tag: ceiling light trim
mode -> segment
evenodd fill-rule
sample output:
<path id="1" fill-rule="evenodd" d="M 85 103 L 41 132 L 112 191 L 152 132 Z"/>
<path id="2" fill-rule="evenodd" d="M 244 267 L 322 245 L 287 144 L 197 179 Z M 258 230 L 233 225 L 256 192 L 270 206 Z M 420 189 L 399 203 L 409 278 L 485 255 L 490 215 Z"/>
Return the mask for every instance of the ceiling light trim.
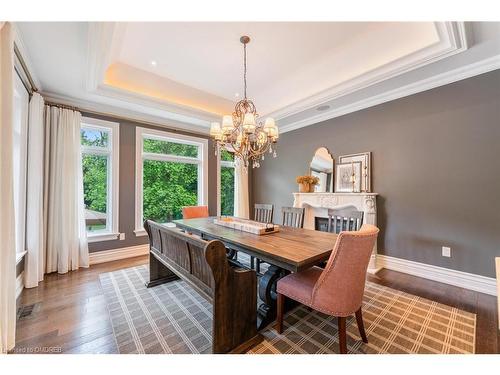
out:
<path id="1" fill-rule="evenodd" d="M 341 107 L 337 107 L 329 111 L 284 125 L 280 125 L 280 129 L 281 133 L 285 133 L 348 114 L 401 98 L 438 87 L 449 84 L 478 75 L 486 73 L 500 68 L 500 54 L 492 57 L 449 71 L 388 91 L 382 93 Z"/>
<path id="2" fill-rule="evenodd" d="M 142 110 L 131 109 L 129 105 L 126 108 L 121 106 L 122 102 L 118 101 L 117 103 L 113 104 L 98 102 L 91 99 L 84 99 L 69 97 L 65 95 L 61 95 L 50 92 L 42 92 L 41 95 L 48 101 L 77 108 L 83 112 L 88 111 L 110 116 L 125 120 L 137 121 L 139 123 L 149 123 L 156 126 L 171 129 L 176 129 L 186 131 L 194 134 L 198 134 L 208 136 L 208 126 L 204 122 L 200 125 L 185 122 L 171 118 L 167 118 L 163 115 L 151 112 L 147 113 Z"/>
<path id="3" fill-rule="evenodd" d="M 285 107 L 265 115 L 273 117 L 279 121 L 307 110 L 325 104 L 330 101 L 369 87 L 386 80 L 390 79 L 453 55 L 464 51 L 468 48 L 467 37 L 464 22 L 434 22 L 440 41 L 421 50 L 402 57 L 378 68 L 316 94 L 310 96 Z"/>
<path id="4" fill-rule="evenodd" d="M 121 101 L 141 107 L 144 113 L 161 112 L 165 119 L 177 121 L 203 127 L 208 130 L 210 122 L 214 121 L 218 118 L 218 114 L 212 113 L 191 107 L 178 104 L 170 101 L 157 99 L 143 94 L 132 92 L 119 88 L 110 85 L 104 84 L 104 80 L 106 71 L 113 59 L 117 57 L 126 29 L 125 23 L 111 22 L 90 22 L 88 32 L 88 43 L 87 66 L 85 86 L 87 93 L 89 94 Z"/>

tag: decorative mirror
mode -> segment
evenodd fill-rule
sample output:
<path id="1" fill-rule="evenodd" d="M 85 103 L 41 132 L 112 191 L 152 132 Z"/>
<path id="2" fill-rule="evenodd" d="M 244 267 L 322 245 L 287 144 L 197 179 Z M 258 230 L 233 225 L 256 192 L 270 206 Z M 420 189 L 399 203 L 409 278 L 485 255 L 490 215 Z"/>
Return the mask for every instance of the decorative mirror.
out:
<path id="1" fill-rule="evenodd" d="M 328 149 L 324 147 L 319 147 L 316 151 L 314 156 L 310 164 L 310 175 L 318 178 L 319 182 L 316 186 L 315 184 L 314 192 L 333 192 L 333 184 L 334 180 L 333 176 L 334 170 L 334 160 L 333 156 L 329 153 Z"/>

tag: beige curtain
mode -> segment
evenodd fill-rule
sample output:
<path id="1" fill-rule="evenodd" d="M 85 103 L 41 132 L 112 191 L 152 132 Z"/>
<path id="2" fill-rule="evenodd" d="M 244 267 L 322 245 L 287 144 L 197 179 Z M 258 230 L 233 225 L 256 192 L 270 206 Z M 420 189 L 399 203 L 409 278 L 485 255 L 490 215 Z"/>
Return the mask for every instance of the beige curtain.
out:
<path id="1" fill-rule="evenodd" d="M 249 219 L 249 203 L 248 180 L 248 170 L 244 167 L 242 162 L 236 161 L 235 166 L 235 187 L 234 212 L 235 216 L 240 218 Z"/>
<path id="2" fill-rule="evenodd" d="M 25 287 L 29 288 L 38 286 L 39 281 L 42 281 L 45 269 L 44 254 L 43 213 L 43 195 L 44 147 L 44 99 L 37 93 L 33 93 L 29 107 L 28 143 L 27 186 L 26 245 L 27 253 L 25 259 Z"/>
<path id="3" fill-rule="evenodd" d="M 14 197 L 13 186 L 14 182 L 13 161 L 13 78 L 14 71 L 13 60 L 13 42 L 12 27 L 10 23 L 4 23 L 0 29 L 0 160 L 0 354 L 5 353 L 14 347 L 15 343 L 16 305 L 15 297 L 16 281 L 15 268 L 16 268 Z"/>
<path id="4" fill-rule="evenodd" d="M 54 272 L 63 273 L 83 267 L 89 267 L 89 257 L 84 218 L 83 186 L 80 138 L 80 130 L 81 116 L 79 112 L 52 106 L 45 106 L 45 142 L 44 149 L 43 222 L 45 269 L 47 273 Z"/>

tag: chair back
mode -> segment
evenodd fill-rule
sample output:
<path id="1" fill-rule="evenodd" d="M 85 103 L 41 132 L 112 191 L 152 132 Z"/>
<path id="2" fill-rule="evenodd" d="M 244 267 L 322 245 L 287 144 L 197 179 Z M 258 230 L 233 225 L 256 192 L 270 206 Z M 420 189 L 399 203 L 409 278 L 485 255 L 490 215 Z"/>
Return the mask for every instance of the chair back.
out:
<path id="1" fill-rule="evenodd" d="M 254 207 L 254 220 L 259 222 L 266 223 L 271 223 L 273 219 L 273 215 L 274 207 L 272 204 L 255 204 Z"/>
<path id="2" fill-rule="evenodd" d="M 182 208 L 183 219 L 200 218 L 207 217 L 209 216 L 208 207 L 209 206 L 186 206 Z"/>
<path id="3" fill-rule="evenodd" d="M 365 287 L 366 273 L 373 249 L 380 229 L 372 225 L 364 224 L 359 231 L 344 231 L 339 234 L 336 243 L 325 268 L 316 283 L 313 289 L 312 300 L 312 307 L 324 312 L 327 311 L 336 316 L 347 316 L 352 314 L 358 310 L 361 305 Z"/>
<path id="4" fill-rule="evenodd" d="M 358 231 L 361 227 L 363 223 L 363 211 L 359 211 L 353 206 L 342 209 L 328 209 L 328 232 L 339 233 L 342 231 Z"/>
<path id="5" fill-rule="evenodd" d="M 282 207 L 282 225 L 285 226 L 299 228 L 303 228 L 304 218 L 304 214 L 305 210 L 304 208 L 288 207 Z"/>

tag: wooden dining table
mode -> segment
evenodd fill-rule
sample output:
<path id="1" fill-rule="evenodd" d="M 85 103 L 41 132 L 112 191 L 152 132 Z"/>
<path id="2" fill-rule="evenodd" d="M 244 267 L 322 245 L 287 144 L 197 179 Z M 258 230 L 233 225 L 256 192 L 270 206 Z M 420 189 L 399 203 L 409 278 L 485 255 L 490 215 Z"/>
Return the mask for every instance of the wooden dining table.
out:
<path id="1" fill-rule="evenodd" d="M 189 232 L 200 235 L 204 240 L 219 240 L 224 243 L 226 247 L 234 252 L 243 252 L 270 264 L 267 270 L 259 279 L 259 288 L 258 292 L 261 302 L 258 308 L 258 329 L 263 328 L 275 319 L 276 313 L 276 284 L 278 280 L 291 272 L 299 272 L 315 265 L 320 264 L 329 258 L 337 238 L 337 234 L 300 228 L 296 228 L 281 226 L 278 232 L 263 235 L 259 235 L 229 228 L 214 223 L 214 217 L 174 220 L 176 226 Z"/>

